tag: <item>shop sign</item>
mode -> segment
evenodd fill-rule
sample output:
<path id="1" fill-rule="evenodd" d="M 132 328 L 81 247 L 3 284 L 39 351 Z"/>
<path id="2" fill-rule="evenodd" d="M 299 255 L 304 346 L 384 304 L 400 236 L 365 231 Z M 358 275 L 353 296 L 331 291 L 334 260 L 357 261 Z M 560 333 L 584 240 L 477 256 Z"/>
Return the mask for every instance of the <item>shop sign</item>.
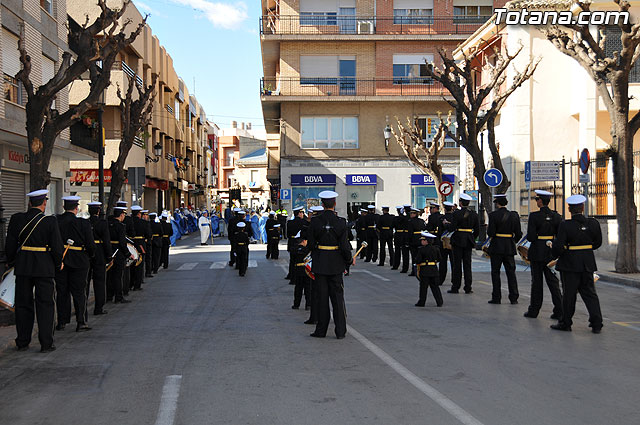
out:
<path id="1" fill-rule="evenodd" d="M 162 190 L 167 190 L 169 189 L 169 185 L 168 181 L 155 179 L 146 178 L 145 184 L 144 186 L 148 188 Z"/>
<path id="2" fill-rule="evenodd" d="M 336 176 L 333 174 L 316 174 L 304 175 L 293 174 L 291 177 L 291 186 L 317 186 L 336 185 Z"/>
<path id="3" fill-rule="evenodd" d="M 434 182 L 433 178 L 429 175 L 425 174 L 412 174 L 411 177 L 411 185 L 434 186 Z M 455 175 L 451 174 L 443 174 L 443 181 L 451 183 L 455 183 Z"/>
<path id="4" fill-rule="evenodd" d="M 354 174 L 350 175 L 346 175 L 346 185 L 377 185 L 377 175 L 373 174 Z"/>
<path id="5" fill-rule="evenodd" d="M 29 170 L 29 156 L 28 151 L 17 148 L 12 147 L 5 144 L 2 157 L 4 160 L 6 168 L 27 171 Z"/>
<path id="6" fill-rule="evenodd" d="M 70 169 L 71 177 L 70 179 L 71 183 L 99 183 L 99 169 Z M 110 183 L 112 178 L 111 169 L 104 169 L 104 180 L 105 184 Z"/>

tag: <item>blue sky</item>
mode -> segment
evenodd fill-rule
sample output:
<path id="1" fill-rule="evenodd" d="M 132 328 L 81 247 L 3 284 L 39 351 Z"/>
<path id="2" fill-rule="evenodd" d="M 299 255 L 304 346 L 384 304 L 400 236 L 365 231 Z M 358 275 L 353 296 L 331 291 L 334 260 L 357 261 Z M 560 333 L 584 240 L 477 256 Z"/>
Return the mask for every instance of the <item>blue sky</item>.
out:
<path id="1" fill-rule="evenodd" d="M 187 85 L 189 92 L 193 94 L 195 77 L 195 95 L 206 111 L 208 118 L 223 128 L 230 127 L 231 120 L 250 122 L 256 130 L 264 129 L 259 94 L 259 80 L 262 76 L 262 71 L 258 21 L 261 11 L 260 1 L 254 0 L 241 2 L 210 0 L 133 0 L 136 6 L 142 14 L 149 13 L 148 22 L 153 32 L 172 57 L 175 70 Z"/>

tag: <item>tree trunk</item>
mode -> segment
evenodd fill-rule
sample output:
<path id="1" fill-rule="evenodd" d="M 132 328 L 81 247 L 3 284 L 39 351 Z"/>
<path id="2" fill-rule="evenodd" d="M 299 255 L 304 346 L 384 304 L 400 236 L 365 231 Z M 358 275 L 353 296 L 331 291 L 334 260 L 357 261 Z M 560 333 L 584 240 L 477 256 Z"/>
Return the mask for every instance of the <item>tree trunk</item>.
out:
<path id="1" fill-rule="evenodd" d="M 29 113 L 26 114 L 28 118 L 26 124 L 27 136 L 29 155 L 30 179 L 30 191 L 48 188 L 51 179 L 48 171 L 54 142 L 46 139 L 42 131 L 43 117 L 40 106 L 36 104 L 31 104 Z"/>
<path id="2" fill-rule="evenodd" d="M 112 214 L 113 209 L 120 198 L 124 184 L 127 178 L 127 171 L 124 167 L 130 150 L 133 145 L 133 137 L 122 136 L 124 137 L 120 142 L 118 159 L 114 162 L 112 161 L 110 168 L 112 176 L 109 195 L 109 200 L 107 208 L 107 214 Z"/>

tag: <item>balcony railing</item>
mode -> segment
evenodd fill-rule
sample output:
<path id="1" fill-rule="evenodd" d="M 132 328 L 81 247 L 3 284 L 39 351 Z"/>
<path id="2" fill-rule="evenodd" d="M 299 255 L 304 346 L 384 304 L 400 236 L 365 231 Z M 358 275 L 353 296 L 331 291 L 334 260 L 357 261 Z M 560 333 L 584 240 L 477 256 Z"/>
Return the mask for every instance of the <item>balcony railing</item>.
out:
<path id="1" fill-rule="evenodd" d="M 112 67 L 113 70 L 121 70 L 130 77 L 134 79 L 135 79 L 136 83 L 139 87 L 143 87 L 143 80 L 140 76 L 136 74 L 136 72 L 123 61 L 116 61 Z"/>
<path id="2" fill-rule="evenodd" d="M 165 109 L 171 114 L 175 113 L 174 112 L 174 109 L 168 104 L 165 104 Z"/>
<path id="3" fill-rule="evenodd" d="M 382 78 L 360 79 L 349 77 L 325 78 L 316 78 L 283 77 L 279 78 L 261 78 L 261 96 L 322 96 L 326 97 L 335 96 L 439 96 L 448 95 L 448 91 L 440 84 L 426 77 L 416 78 L 399 77 L 395 78 Z"/>
<path id="4" fill-rule="evenodd" d="M 266 16 L 260 17 L 260 35 L 400 35 L 439 35 L 472 34 L 492 16 L 350 16 L 325 13 L 326 14 L 302 15 Z"/>

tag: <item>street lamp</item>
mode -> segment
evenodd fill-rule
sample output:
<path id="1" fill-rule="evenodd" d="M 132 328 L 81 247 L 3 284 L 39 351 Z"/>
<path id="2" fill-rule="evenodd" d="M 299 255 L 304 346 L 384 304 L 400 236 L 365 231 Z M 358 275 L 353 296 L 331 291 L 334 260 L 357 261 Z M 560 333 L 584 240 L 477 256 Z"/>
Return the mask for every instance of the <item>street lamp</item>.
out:
<path id="1" fill-rule="evenodd" d="M 389 124 L 387 124 L 383 131 L 385 142 L 385 149 L 388 153 L 389 149 L 389 142 L 392 134 L 392 130 Z"/>
<path id="2" fill-rule="evenodd" d="M 483 204 L 482 199 L 481 191 L 478 191 L 479 204 L 478 208 L 479 218 L 480 220 L 479 237 L 480 244 L 484 243 L 487 237 L 487 225 L 485 219 L 485 209 Z M 481 153 L 483 164 L 484 162 L 484 133 L 480 130 L 480 142 Z M 478 120 L 483 120 L 487 114 L 486 110 L 480 110 L 477 116 Z"/>
<path id="3" fill-rule="evenodd" d="M 103 90 L 99 97 L 97 102 L 98 110 L 98 132 L 97 136 L 98 152 L 99 181 L 98 183 L 99 197 L 98 201 L 104 205 L 104 146 L 105 140 L 104 140 L 103 117 L 104 108 L 106 103 L 105 98 L 105 91 Z M 102 207 L 100 215 L 102 216 L 104 209 Z"/>
<path id="4" fill-rule="evenodd" d="M 150 162 L 157 163 L 162 155 L 162 146 L 159 141 L 153 146 L 154 156 L 155 154 L 155 159 L 151 158 L 148 154 L 145 158 L 146 162 Z"/>

